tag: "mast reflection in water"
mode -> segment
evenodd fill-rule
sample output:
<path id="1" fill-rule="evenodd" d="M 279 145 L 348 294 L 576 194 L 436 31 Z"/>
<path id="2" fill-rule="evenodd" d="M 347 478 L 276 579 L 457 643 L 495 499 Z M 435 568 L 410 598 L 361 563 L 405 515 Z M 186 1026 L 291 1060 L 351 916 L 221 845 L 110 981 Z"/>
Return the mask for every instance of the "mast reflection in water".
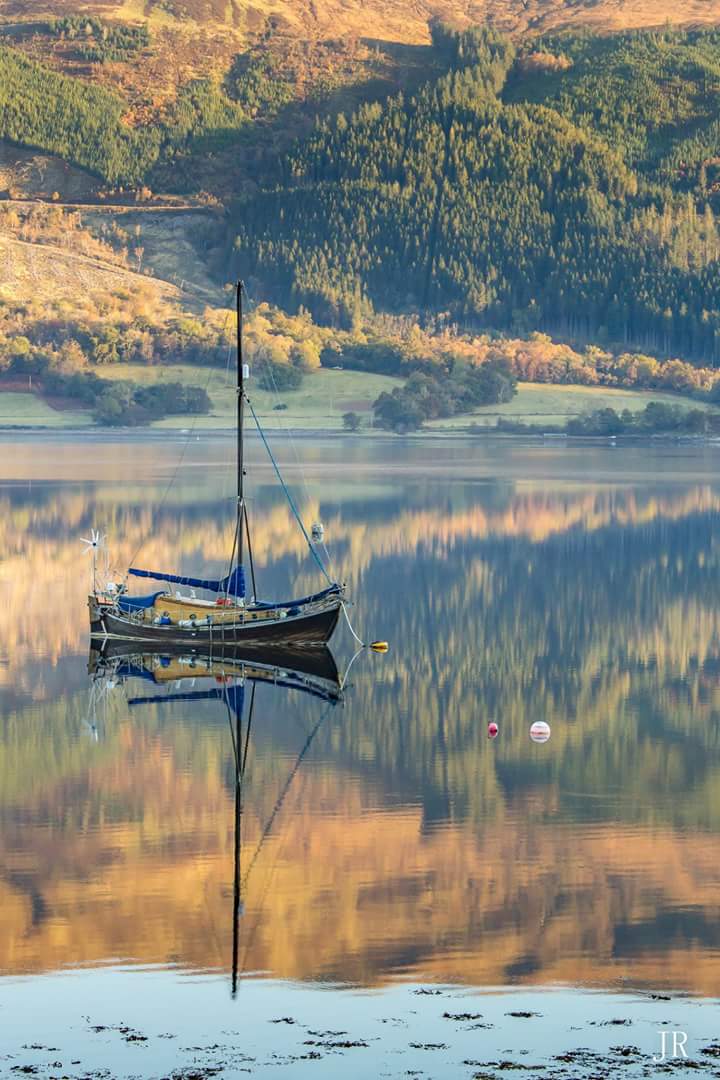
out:
<path id="1" fill-rule="evenodd" d="M 147 681 L 166 692 L 140 696 L 126 696 L 129 709 L 147 705 L 167 705 L 179 702 L 218 702 L 226 712 L 232 753 L 234 789 L 232 943 L 231 979 L 232 997 L 236 997 L 239 973 L 240 917 L 244 913 L 243 890 L 303 761 L 328 714 L 342 699 L 343 690 L 334 657 L 328 647 L 277 647 L 270 649 L 223 645 L 204 651 L 190 651 L 181 646 L 166 649 L 163 653 L 126 653 L 128 643 L 107 641 L 100 649 L 91 648 L 88 669 L 91 679 L 91 730 L 97 733 L 97 704 L 111 692 L 127 691 L 138 680 Z M 279 692 L 298 692 L 318 699 L 325 707 L 303 744 L 266 822 L 244 872 L 242 862 L 243 783 L 246 775 L 258 684 L 270 685 Z M 249 707 L 244 721 L 246 686 L 250 688 Z"/>

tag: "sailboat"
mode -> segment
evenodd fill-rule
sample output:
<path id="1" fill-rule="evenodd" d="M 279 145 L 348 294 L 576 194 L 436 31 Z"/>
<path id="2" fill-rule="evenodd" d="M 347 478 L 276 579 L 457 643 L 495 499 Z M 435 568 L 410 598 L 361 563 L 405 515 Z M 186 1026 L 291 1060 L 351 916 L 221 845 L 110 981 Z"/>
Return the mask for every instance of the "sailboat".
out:
<path id="1" fill-rule="evenodd" d="M 258 645 L 318 645 L 330 640 L 344 605 L 344 586 L 332 580 L 316 549 L 323 536 L 321 525 L 314 526 L 310 536 L 286 487 L 245 388 L 250 369 L 243 361 L 243 282 L 238 282 L 236 292 L 237 337 L 237 494 L 235 528 L 227 575 L 215 579 L 191 577 L 130 566 L 123 582 L 98 586 L 96 558 L 100 537 L 94 532 L 88 542 L 93 554 L 93 585 L 88 601 L 92 638 L 153 642 L 159 646 L 184 642 L 205 646 L 239 643 Z M 255 594 L 255 575 L 245 491 L 244 438 L 246 404 L 251 413 L 293 513 L 314 558 L 327 583 L 320 591 L 298 598 L 280 601 L 261 601 Z M 170 591 L 166 588 L 141 596 L 128 593 L 127 580 L 129 576 L 180 586 L 192 592 Z M 244 560 L 246 547 L 253 594 L 248 598 Z M 196 598 L 196 588 L 212 595 L 209 599 Z"/>

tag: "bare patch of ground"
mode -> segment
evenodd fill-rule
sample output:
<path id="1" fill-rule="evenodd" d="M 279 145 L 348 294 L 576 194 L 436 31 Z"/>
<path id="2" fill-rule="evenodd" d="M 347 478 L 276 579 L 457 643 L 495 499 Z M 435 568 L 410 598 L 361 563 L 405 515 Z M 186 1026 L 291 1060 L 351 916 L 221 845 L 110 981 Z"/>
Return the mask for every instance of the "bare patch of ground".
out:
<path id="1" fill-rule="evenodd" d="M 51 200 L 56 193 L 64 200 L 75 202 L 94 201 L 100 186 L 100 181 L 83 171 L 68 164 L 60 159 L 32 150 L 20 148 L 0 140 L 0 197 L 4 192 L 6 197 L 13 195 L 17 198 L 36 198 Z"/>
<path id="2" fill-rule="evenodd" d="M 136 264 L 151 269 L 154 278 L 171 283 L 182 291 L 196 293 L 208 302 L 220 305 L 225 303 L 224 294 L 207 272 L 207 256 L 200 258 L 192 236 L 212 236 L 217 230 L 217 218 L 213 211 L 200 209 L 174 212 L 170 210 L 153 212 L 152 208 L 139 208 L 135 210 L 129 209 L 117 217 L 116 224 L 128 233 L 128 239 L 133 249 L 142 248 L 142 260 Z M 85 224 L 91 231 L 107 220 L 107 211 L 88 210 L 83 215 Z"/>
<path id="3" fill-rule="evenodd" d="M 149 290 L 164 301 L 180 302 L 181 294 L 178 288 L 164 281 L 154 280 L 112 264 L 83 255 L 78 255 L 48 244 L 24 242 L 0 233 L 0 297 L 12 300 L 31 297 L 35 300 L 76 300 L 80 289 L 82 293 L 124 290 Z"/>

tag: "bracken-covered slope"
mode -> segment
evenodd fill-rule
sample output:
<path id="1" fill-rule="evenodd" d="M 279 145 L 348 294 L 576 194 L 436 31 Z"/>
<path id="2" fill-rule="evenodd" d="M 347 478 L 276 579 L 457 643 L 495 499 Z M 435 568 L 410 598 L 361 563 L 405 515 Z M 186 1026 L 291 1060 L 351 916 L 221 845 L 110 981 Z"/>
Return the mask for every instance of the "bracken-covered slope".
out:
<path id="1" fill-rule="evenodd" d="M 428 21 L 438 17 L 457 21 L 461 25 L 486 22 L 512 32 L 540 32 L 563 26 L 587 26 L 597 29 L 622 29 L 663 25 L 668 21 L 675 25 L 706 24 L 720 21 L 719 0 L 685 0 L 680 4 L 665 0 L 534 0 L 361 0 L 255 0 L 251 3 L 233 0 L 228 4 L 221 0 L 151 0 L 144 4 L 133 1 L 103 3 L 93 0 L 82 8 L 84 13 L 129 20 L 148 18 L 151 23 L 225 27 L 237 35 L 259 30 L 268 16 L 274 17 L 282 26 L 303 36 L 337 37 L 350 34 L 383 40 L 417 43 L 428 41 Z M 0 16 L 9 19 L 77 14 L 77 5 L 70 0 L 4 0 L 0 5 Z"/>

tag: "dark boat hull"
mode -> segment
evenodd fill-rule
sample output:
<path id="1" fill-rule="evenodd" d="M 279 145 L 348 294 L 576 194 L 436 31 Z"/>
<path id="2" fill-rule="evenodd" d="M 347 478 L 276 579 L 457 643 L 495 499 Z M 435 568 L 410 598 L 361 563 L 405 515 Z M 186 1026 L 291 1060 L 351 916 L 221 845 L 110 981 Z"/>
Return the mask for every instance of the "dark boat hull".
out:
<path id="1" fill-rule="evenodd" d="M 327 643 L 335 630 L 342 605 L 338 602 L 321 610 L 284 619 L 242 624 L 218 624 L 214 626 L 201 626 L 194 629 L 141 623 L 120 616 L 107 609 L 95 609 L 96 618 L 91 619 L 91 637 L 153 643 L 158 645 L 171 644 L 186 644 L 193 648 L 210 648 L 234 644 L 261 646 L 276 645 L 296 645 L 315 646 Z"/>
<path id="2" fill-rule="evenodd" d="M 340 678 L 334 657 L 327 645 L 305 646 L 295 647 L 290 643 L 265 645 L 216 643 L 210 648 L 186 642 L 181 645 L 168 643 L 159 653 L 133 650 L 131 643 L 118 639 L 109 639 L 103 643 L 92 642 L 88 661 L 88 673 L 93 675 L 98 673 L 103 663 L 126 659 L 142 666 L 146 656 L 158 656 L 177 658 L 189 656 L 217 665 L 239 666 L 245 663 L 275 669 L 286 669 L 299 675 L 322 680 L 339 690 Z"/>

